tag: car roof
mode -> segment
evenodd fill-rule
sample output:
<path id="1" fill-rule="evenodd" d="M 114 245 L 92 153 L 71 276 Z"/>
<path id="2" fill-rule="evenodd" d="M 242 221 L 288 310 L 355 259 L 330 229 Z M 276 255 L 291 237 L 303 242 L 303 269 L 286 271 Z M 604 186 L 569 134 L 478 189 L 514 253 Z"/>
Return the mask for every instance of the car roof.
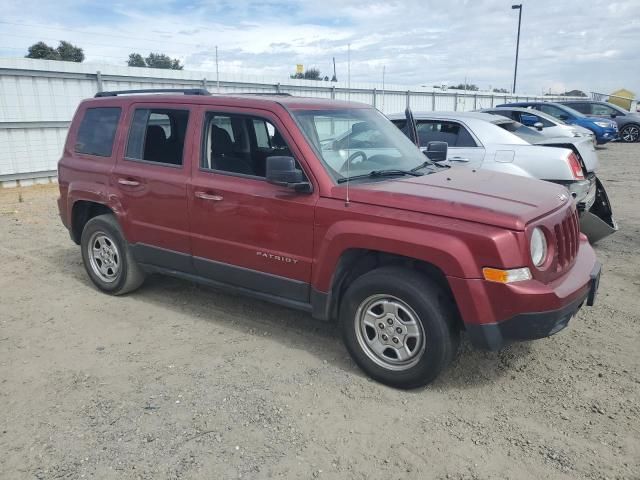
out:
<path id="1" fill-rule="evenodd" d="M 460 120 L 465 119 L 472 119 L 486 121 L 497 124 L 513 122 L 514 120 L 499 116 L 481 112 L 442 111 L 431 111 L 413 112 L 413 115 L 416 120 L 427 119 L 456 119 Z M 398 113 L 386 116 L 391 120 L 397 120 L 406 118 L 404 113 Z"/>
<path id="2" fill-rule="evenodd" d="M 197 104 L 202 105 L 235 106 L 259 108 L 264 107 L 271 107 L 276 104 L 292 109 L 297 110 L 364 108 L 372 108 L 371 106 L 363 103 L 321 98 L 291 96 L 287 95 L 242 93 L 227 94 L 193 95 L 154 93 L 126 94 L 87 99 L 86 102 L 94 103 L 107 102 L 111 104 L 120 103 L 124 104 L 137 103 Z"/>
<path id="3" fill-rule="evenodd" d="M 513 106 L 514 107 L 506 106 L 499 106 L 501 107 L 496 107 L 484 109 L 481 110 L 481 112 L 494 111 L 498 110 L 511 111 L 516 111 L 530 114 L 539 116 L 546 119 L 555 122 L 553 123 L 558 123 L 558 119 L 547 113 L 537 110 L 533 110 L 529 108 Z"/>

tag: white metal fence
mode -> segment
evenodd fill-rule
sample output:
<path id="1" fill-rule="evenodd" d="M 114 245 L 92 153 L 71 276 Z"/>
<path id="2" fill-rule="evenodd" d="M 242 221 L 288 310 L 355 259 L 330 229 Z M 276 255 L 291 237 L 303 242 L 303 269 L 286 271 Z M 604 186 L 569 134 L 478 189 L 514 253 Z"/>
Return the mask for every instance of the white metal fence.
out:
<path id="1" fill-rule="evenodd" d="M 491 107 L 500 103 L 538 99 L 552 100 L 558 97 L 444 90 L 433 88 L 407 88 L 406 86 L 356 83 L 315 81 L 284 79 L 280 81 L 265 78 L 222 75 L 217 83 L 214 72 L 164 70 L 14 58 L 0 60 L 0 163 L 0 183 L 7 185 L 23 180 L 54 177 L 69 123 L 78 104 L 82 99 L 93 96 L 99 91 L 152 88 L 186 88 L 203 87 L 215 93 L 262 92 L 266 93 L 279 92 L 300 96 L 330 98 L 355 101 L 371 104 L 385 113 L 402 112 L 408 104 L 414 111 L 455 110 L 465 111 Z"/>

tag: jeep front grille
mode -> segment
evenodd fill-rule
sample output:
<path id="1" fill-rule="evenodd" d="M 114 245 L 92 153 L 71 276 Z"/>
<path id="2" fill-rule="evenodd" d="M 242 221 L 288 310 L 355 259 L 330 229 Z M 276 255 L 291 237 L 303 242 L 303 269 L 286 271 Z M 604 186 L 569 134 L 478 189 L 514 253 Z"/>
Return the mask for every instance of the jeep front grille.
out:
<path id="1" fill-rule="evenodd" d="M 562 271 L 571 265 L 577 254 L 579 246 L 579 239 L 580 231 L 578 214 L 576 210 L 571 209 L 561 223 L 555 225 L 554 229 L 556 244 L 556 267 L 557 271 Z"/>

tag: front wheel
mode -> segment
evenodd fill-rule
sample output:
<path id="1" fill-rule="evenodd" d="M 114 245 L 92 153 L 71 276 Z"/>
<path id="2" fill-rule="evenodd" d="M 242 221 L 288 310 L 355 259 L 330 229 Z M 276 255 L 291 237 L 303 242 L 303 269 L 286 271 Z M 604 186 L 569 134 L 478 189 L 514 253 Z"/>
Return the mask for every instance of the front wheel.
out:
<path id="1" fill-rule="evenodd" d="M 640 138 L 640 125 L 626 125 L 620 132 L 620 138 L 623 142 L 628 143 L 637 142 Z"/>
<path id="2" fill-rule="evenodd" d="M 368 375 L 384 384 L 401 388 L 415 388 L 430 383 L 445 369 L 455 355 L 459 342 L 459 333 L 455 325 L 455 312 L 451 301 L 441 288 L 428 278 L 416 271 L 398 267 L 383 267 L 365 274 L 354 281 L 346 292 L 340 311 L 341 332 L 346 346 L 355 361 Z"/>

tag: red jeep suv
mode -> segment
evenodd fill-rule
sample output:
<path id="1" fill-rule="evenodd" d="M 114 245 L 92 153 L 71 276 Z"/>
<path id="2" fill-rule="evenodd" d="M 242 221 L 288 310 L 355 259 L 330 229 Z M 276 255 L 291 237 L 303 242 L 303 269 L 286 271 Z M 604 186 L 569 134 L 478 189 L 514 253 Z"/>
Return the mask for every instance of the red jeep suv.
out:
<path id="1" fill-rule="evenodd" d="M 601 268 L 586 238 L 580 233 L 575 207 L 561 186 L 521 177 L 464 169 L 450 170 L 431 161 L 376 109 L 362 104 L 278 95 L 214 95 L 195 89 L 148 95 L 149 91 L 102 92 L 80 104 L 72 122 L 59 167 L 59 212 L 74 242 L 80 245 L 86 272 L 100 290 L 117 296 L 139 288 L 147 274 L 161 273 L 227 289 L 309 312 L 314 318 L 338 322 L 345 344 L 357 364 L 374 379 L 399 388 L 417 387 L 433 380 L 455 356 L 462 329 L 475 346 L 496 350 L 509 341 L 546 337 L 564 328 L 584 303 L 593 304 Z"/>

